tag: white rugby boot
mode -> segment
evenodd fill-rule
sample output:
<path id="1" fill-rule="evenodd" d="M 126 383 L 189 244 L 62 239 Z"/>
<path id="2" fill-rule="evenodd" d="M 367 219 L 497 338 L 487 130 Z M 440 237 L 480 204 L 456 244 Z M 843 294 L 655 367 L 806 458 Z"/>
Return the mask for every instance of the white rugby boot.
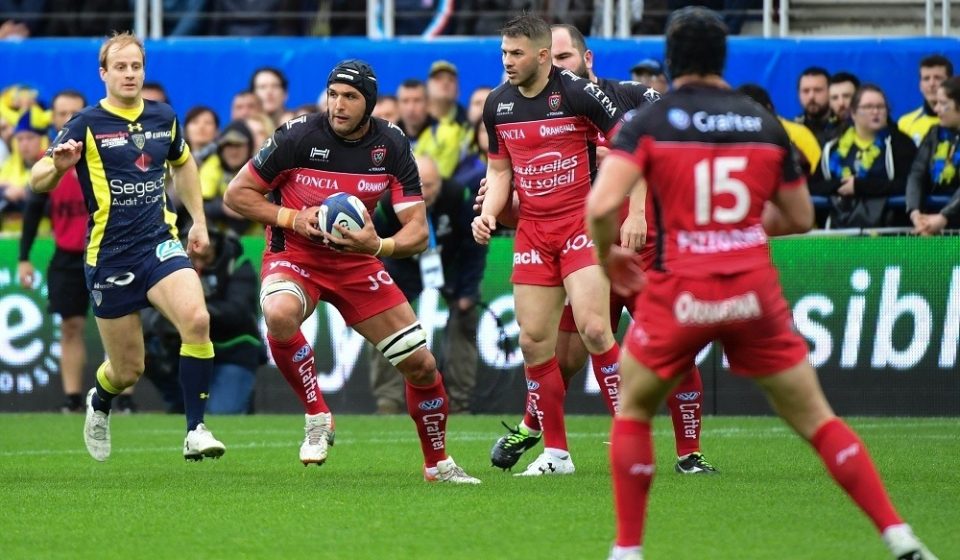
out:
<path id="1" fill-rule="evenodd" d="M 319 413 L 315 415 L 305 414 L 305 437 L 300 448 L 300 461 L 306 466 L 312 464 L 321 465 L 327 460 L 328 446 L 332 444 L 333 438 L 332 413 Z"/>
<path id="2" fill-rule="evenodd" d="M 514 474 L 514 476 L 534 476 L 557 475 L 566 475 L 575 473 L 575 467 L 568 452 L 558 458 L 552 451 L 544 450 L 534 461 L 529 464 L 523 472 Z"/>
<path id="3" fill-rule="evenodd" d="M 225 447 L 223 443 L 216 439 L 203 423 L 199 423 L 195 429 L 188 432 L 184 441 L 183 454 L 185 460 L 201 461 L 204 457 L 218 459 L 225 453 Z"/>
<path id="4" fill-rule="evenodd" d="M 447 459 L 438 462 L 435 468 L 424 468 L 424 480 L 428 482 L 435 482 L 459 484 L 481 484 L 480 480 L 467 474 L 463 469 L 456 464 L 452 456 L 448 456 Z"/>
<path id="5" fill-rule="evenodd" d="M 93 387 L 88 391 L 86 398 L 86 414 L 84 426 L 84 439 L 88 452 L 95 460 L 103 462 L 111 455 L 110 414 L 94 410 L 92 406 L 92 399 L 97 390 Z"/>

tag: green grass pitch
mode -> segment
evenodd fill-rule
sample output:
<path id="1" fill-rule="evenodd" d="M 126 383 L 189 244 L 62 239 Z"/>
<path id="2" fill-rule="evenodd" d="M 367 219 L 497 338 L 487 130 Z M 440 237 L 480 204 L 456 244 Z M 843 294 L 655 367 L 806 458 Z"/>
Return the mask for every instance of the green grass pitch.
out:
<path id="1" fill-rule="evenodd" d="M 113 456 L 102 465 L 89 458 L 82 443 L 82 417 L 47 414 L 0 415 L 0 558 L 182 559 L 189 558 L 460 559 L 604 559 L 614 532 L 607 461 L 609 418 L 573 416 L 567 422 L 576 475 L 552 478 L 516 478 L 489 466 L 488 449 L 501 431 L 497 417 L 455 416 L 449 422 L 449 450 L 461 466 L 484 481 L 480 487 L 435 486 L 421 481 L 421 457 L 412 422 L 408 417 L 337 416 L 337 441 L 325 466 L 305 468 L 297 461 L 302 416 L 211 417 L 208 424 L 229 449 L 223 460 L 186 463 L 181 456 L 183 419 L 173 416 L 142 414 L 113 418 Z M 707 417 L 702 441 L 706 455 L 723 473 L 717 477 L 683 477 L 673 473 L 673 436 L 668 417 L 655 422 L 658 474 L 652 495 L 645 548 L 647 559 L 883 559 L 889 557 L 868 521 L 831 482 L 815 454 L 775 418 Z M 960 559 L 960 419 L 851 419 L 868 445 L 898 509 L 941 560 Z"/>

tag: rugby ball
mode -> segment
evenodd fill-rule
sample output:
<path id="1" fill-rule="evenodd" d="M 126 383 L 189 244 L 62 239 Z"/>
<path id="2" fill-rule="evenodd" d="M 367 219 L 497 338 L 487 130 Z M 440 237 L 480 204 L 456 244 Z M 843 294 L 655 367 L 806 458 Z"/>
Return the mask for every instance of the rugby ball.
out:
<path id="1" fill-rule="evenodd" d="M 362 229 L 365 223 L 364 216 L 365 207 L 361 201 L 356 197 L 347 193 L 339 192 L 328 197 L 320 204 L 318 212 L 318 222 L 319 228 L 334 237 L 342 238 L 341 232 L 333 226 L 337 224 L 350 231 L 358 231 Z"/>

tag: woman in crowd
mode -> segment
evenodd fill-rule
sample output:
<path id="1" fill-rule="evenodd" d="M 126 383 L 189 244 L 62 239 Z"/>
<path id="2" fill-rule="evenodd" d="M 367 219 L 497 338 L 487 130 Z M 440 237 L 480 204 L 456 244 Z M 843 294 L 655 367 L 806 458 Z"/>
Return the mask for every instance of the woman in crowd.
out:
<path id="1" fill-rule="evenodd" d="M 960 227 L 960 154 L 960 77 L 953 77 L 944 81 L 938 89 L 934 108 L 939 118 L 939 124 L 931 128 L 921 144 L 913 164 L 906 187 L 906 210 L 917 234 L 928 235 L 938 234 L 948 225 L 952 228 Z M 936 213 L 930 210 L 931 197 L 942 206 Z"/>
<path id="2" fill-rule="evenodd" d="M 885 94 L 877 85 L 866 84 L 856 92 L 851 102 L 851 123 L 834 139 L 826 143 L 823 149 L 819 168 L 810 184 L 811 194 L 829 196 L 832 202 L 828 228 L 863 228 L 884 226 L 888 220 L 887 198 L 904 194 L 907 177 L 916 151 L 911 139 L 899 131 L 890 118 L 890 107 Z"/>

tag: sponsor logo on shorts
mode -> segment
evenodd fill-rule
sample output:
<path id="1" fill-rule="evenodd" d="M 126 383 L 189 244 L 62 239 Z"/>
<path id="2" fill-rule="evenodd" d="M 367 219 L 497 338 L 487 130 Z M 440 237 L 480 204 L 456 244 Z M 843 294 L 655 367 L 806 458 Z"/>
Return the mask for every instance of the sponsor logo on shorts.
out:
<path id="1" fill-rule="evenodd" d="M 118 287 L 123 287 L 129 285 L 135 278 L 135 274 L 132 272 L 124 272 L 124 273 L 113 275 L 105 278 L 103 282 L 95 282 L 93 287 L 97 290 L 103 290 Z"/>
<path id="2" fill-rule="evenodd" d="M 530 391 L 535 391 L 539 389 L 540 388 L 540 384 L 533 380 L 529 380 L 528 378 L 527 383 L 527 389 Z"/>
<path id="3" fill-rule="evenodd" d="M 444 399 L 442 398 L 437 398 L 425 401 L 421 401 L 418 405 L 418 408 L 424 411 L 430 411 L 439 409 L 443 405 Z"/>
<path id="4" fill-rule="evenodd" d="M 514 253 L 513 265 L 526 264 L 543 264 L 543 261 L 539 252 L 532 249 L 529 251 L 518 253 Z"/>
<path id="5" fill-rule="evenodd" d="M 705 301 L 696 299 L 691 293 L 687 292 L 680 293 L 674 303 L 674 314 L 678 322 L 682 325 L 706 325 L 748 320 L 760 317 L 762 312 L 758 296 L 753 290 L 743 294 L 722 300 L 714 301 Z"/>
<path id="6" fill-rule="evenodd" d="M 587 248 L 595 247 L 593 241 L 585 234 L 578 234 L 572 238 L 568 239 L 565 244 L 562 254 L 566 255 L 569 251 L 578 251 Z"/>
<path id="7" fill-rule="evenodd" d="M 298 363 L 302 361 L 308 355 L 310 351 L 310 347 L 308 344 L 304 344 L 295 354 L 293 357 L 293 362 Z"/>
<path id="8" fill-rule="evenodd" d="M 692 391 L 688 392 L 684 392 L 676 394 L 676 399 L 687 402 L 696 400 L 700 395 L 701 393 L 697 391 Z"/>
<path id="9" fill-rule="evenodd" d="M 188 257 L 180 241 L 176 240 L 168 240 L 157 245 L 156 250 L 156 257 L 161 262 L 177 257 Z"/>
<path id="10" fill-rule="evenodd" d="M 308 278 L 310 277 L 310 273 L 297 265 L 288 261 L 276 261 L 270 262 L 269 267 L 270 270 L 273 271 L 278 268 L 285 268 L 289 269 L 303 277 Z"/>
<path id="11" fill-rule="evenodd" d="M 102 302 L 102 292 L 96 289 L 91 291 L 91 294 L 93 298 L 94 302 L 97 306 L 100 306 Z"/>

